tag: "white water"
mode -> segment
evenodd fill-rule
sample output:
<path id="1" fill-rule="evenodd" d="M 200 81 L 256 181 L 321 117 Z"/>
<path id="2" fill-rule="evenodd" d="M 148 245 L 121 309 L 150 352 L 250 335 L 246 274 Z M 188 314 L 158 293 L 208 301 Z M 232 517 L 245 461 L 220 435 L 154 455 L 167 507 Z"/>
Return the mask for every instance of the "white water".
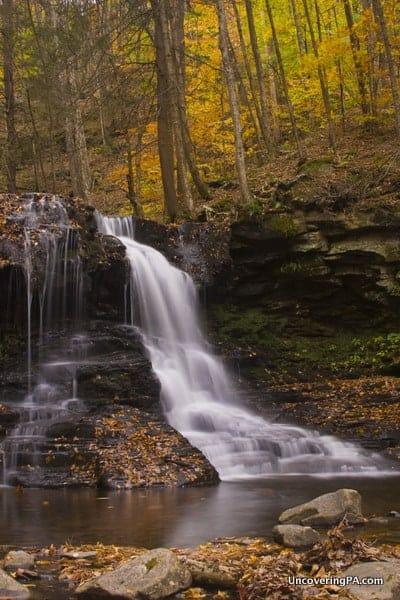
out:
<path id="1" fill-rule="evenodd" d="M 109 218 L 98 215 L 98 225 L 101 232 L 118 237 L 125 247 L 131 270 L 131 281 L 127 292 L 126 311 L 127 319 L 133 325 L 139 326 L 153 369 L 161 384 L 161 401 L 168 422 L 204 453 L 224 480 L 266 476 L 275 473 L 285 474 L 310 473 L 318 474 L 375 471 L 374 459 L 368 457 L 356 446 L 297 427 L 271 423 L 241 407 L 231 379 L 220 359 L 214 355 L 202 333 L 199 323 L 197 293 L 193 282 L 189 275 L 171 265 L 161 253 L 152 248 L 135 241 L 132 218 Z"/>

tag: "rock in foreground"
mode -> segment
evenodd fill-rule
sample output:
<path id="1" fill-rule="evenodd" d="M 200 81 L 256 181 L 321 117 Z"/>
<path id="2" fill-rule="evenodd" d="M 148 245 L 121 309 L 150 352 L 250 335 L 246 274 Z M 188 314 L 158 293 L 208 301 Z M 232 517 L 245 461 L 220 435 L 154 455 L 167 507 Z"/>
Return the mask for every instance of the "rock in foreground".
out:
<path id="1" fill-rule="evenodd" d="M 355 564 L 341 574 L 344 577 L 357 577 L 360 581 L 364 578 L 378 577 L 383 579 L 383 584 L 374 585 L 370 584 L 358 584 L 354 583 L 347 586 L 347 588 L 356 599 L 363 600 L 399 600 L 400 596 L 400 560 L 391 560 L 387 562 L 382 561 L 376 562 L 370 562 Z"/>
<path id="2" fill-rule="evenodd" d="M 90 600 L 95 599 L 109 599 L 113 598 L 130 600 L 144 597 L 150 600 L 157 600 L 189 588 L 192 582 L 192 577 L 190 572 L 179 559 L 169 550 L 160 548 L 153 550 L 123 564 L 113 571 L 104 574 L 78 586 L 75 593 L 79 598 Z"/>
<path id="3" fill-rule="evenodd" d="M 28 553 L 24 551 L 10 551 L 6 556 L 4 560 L 4 566 L 5 570 L 14 571 L 18 569 L 26 569 L 28 570 L 33 568 L 35 563 L 33 556 Z"/>
<path id="4" fill-rule="evenodd" d="M 0 569 L 0 598 L 3 598 L 7 600 L 26 600 L 32 597 L 31 596 L 29 590 L 22 585 L 16 581 L 10 576 Z"/>
<path id="5" fill-rule="evenodd" d="M 274 539 L 279 543 L 285 546 L 295 548 L 307 548 L 321 541 L 322 537 L 319 533 L 310 527 L 297 525 L 279 525 L 274 527 L 273 531 Z"/>
<path id="6" fill-rule="evenodd" d="M 334 492 L 325 494 L 314 499 L 309 502 L 296 506 L 285 511 L 280 515 L 279 520 L 280 524 L 298 524 L 312 526 L 329 526 L 338 524 L 345 516 L 349 524 L 363 523 L 364 521 L 361 510 L 361 495 L 356 490 L 348 489 L 341 489 Z"/>

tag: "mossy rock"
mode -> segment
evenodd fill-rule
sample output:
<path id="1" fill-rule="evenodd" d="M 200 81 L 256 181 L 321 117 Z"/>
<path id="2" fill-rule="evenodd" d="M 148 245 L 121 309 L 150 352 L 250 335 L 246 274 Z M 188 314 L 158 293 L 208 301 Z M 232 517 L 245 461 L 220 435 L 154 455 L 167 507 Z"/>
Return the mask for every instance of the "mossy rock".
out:
<path id="1" fill-rule="evenodd" d="M 285 214 L 277 214 L 270 218 L 266 223 L 269 228 L 281 234 L 287 238 L 291 238 L 296 236 L 302 233 L 302 228 L 299 222 L 295 219 L 289 215 Z"/>
<path id="2" fill-rule="evenodd" d="M 333 162 L 333 158 L 328 156 L 323 156 L 319 158 L 307 160 L 300 168 L 300 172 L 311 176 L 315 176 L 321 174 L 330 174 L 334 172 L 335 166 Z"/>

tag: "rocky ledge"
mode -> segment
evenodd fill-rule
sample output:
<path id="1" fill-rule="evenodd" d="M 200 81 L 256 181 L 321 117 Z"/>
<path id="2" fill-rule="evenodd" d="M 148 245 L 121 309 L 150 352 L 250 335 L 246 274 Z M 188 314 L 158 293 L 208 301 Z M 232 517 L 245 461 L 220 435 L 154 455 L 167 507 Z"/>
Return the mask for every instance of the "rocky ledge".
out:
<path id="1" fill-rule="evenodd" d="M 138 334 L 131 328 L 98 320 L 86 322 L 85 334 L 81 336 L 85 350 L 75 368 L 75 374 L 79 403 L 68 412 L 62 414 L 48 427 L 45 440 L 38 446 L 35 465 L 27 464 L 20 468 L 14 484 L 30 487 L 99 487 L 111 489 L 129 489 L 139 487 L 205 485 L 218 483 L 218 475 L 204 455 L 164 421 L 159 401 L 160 386 L 145 355 Z M 27 390 L 26 363 L 20 359 L 20 353 L 11 352 L 4 359 L 4 368 L 1 373 L 2 397 L 5 402 L 11 398 L 14 402 L 12 409 L 0 404 L 0 433 L 5 437 L 19 421 L 18 406 Z M 71 385 L 71 366 L 67 363 L 57 363 L 46 370 L 47 382 L 55 399 L 59 396 L 67 398 Z M 62 332 L 55 332 L 41 349 L 50 355 L 53 343 L 69 345 L 69 336 Z M 40 377 L 39 365 L 33 362 L 32 373 L 34 380 Z"/>

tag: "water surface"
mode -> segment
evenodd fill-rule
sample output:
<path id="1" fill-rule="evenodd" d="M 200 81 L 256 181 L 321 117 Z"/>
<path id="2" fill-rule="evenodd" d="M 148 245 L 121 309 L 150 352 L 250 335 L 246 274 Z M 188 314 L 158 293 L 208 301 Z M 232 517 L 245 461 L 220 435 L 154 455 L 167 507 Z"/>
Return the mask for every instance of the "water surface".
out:
<path id="1" fill-rule="evenodd" d="M 223 483 L 215 487 L 176 489 L 161 489 L 113 492 L 88 489 L 72 490 L 50 490 L 26 489 L 21 492 L 11 488 L 0 489 L 0 544 L 23 546 L 45 546 L 69 541 L 77 544 L 100 542 L 107 544 L 143 546 L 150 548 L 161 546 L 191 546 L 221 536 L 269 536 L 281 512 L 287 508 L 309 500 L 317 495 L 343 487 L 359 489 L 363 498 L 363 509 L 365 514 L 385 515 L 390 510 L 400 510 L 400 477 L 368 478 L 356 477 L 327 479 L 302 476 L 233 483 Z M 387 540 L 400 542 L 400 520 L 392 522 L 387 530 L 379 531 Z"/>

